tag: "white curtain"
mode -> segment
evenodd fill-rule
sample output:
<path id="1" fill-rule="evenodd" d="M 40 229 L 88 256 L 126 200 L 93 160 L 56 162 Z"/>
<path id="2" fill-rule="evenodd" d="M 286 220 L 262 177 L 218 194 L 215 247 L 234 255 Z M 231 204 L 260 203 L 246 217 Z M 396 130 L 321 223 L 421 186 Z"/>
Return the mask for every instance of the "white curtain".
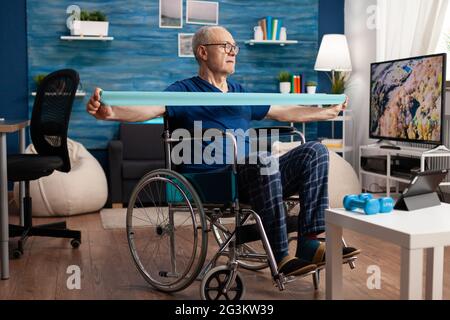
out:
<path id="1" fill-rule="evenodd" d="M 424 55 L 434 53 L 441 34 L 449 0 L 378 0 L 377 23 L 377 61 L 405 58 L 412 56 Z"/>

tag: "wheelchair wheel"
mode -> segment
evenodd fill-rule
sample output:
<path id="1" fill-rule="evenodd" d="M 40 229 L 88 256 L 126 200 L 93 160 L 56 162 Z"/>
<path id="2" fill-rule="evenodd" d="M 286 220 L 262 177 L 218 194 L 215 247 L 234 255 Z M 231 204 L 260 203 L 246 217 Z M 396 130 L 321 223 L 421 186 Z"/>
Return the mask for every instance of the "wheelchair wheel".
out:
<path id="1" fill-rule="evenodd" d="M 266 258 L 260 259 L 247 259 L 244 257 L 240 257 L 237 262 L 243 268 L 249 270 L 256 271 L 264 269 L 268 267 L 268 263 Z M 241 255 L 252 254 L 266 255 L 263 245 L 261 241 L 256 241 L 254 242 L 242 244 L 238 249 L 238 253 Z M 231 233 L 224 223 L 222 223 L 223 219 L 218 218 L 217 222 L 225 228 L 220 228 L 213 224 L 212 223 L 212 228 L 213 234 L 219 246 L 221 246 L 231 235 Z M 232 227 L 234 231 L 234 221 Z"/>
<path id="2" fill-rule="evenodd" d="M 173 171 L 164 169 L 158 169 L 147 174 L 140 180 L 133 191 L 128 205 L 126 222 L 129 247 L 136 266 L 146 281 L 156 289 L 166 292 L 174 292 L 182 290 L 188 286 L 195 280 L 202 268 L 207 252 L 207 245 L 206 220 L 202 204 L 197 194 L 189 182 L 181 175 Z"/>
<path id="3" fill-rule="evenodd" d="M 231 300 L 235 301 L 239 300 L 243 297 L 244 293 L 244 284 L 241 276 L 237 273 L 234 281 L 227 292 L 223 292 L 231 273 L 231 271 L 228 266 L 220 266 L 212 269 L 207 273 L 203 279 L 200 287 L 202 300 Z"/>

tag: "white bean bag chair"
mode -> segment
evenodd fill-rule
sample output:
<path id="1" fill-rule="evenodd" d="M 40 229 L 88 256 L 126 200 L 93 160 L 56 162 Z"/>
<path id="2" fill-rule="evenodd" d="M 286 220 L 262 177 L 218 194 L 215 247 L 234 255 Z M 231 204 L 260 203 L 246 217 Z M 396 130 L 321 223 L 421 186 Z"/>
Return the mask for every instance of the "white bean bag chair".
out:
<path id="1" fill-rule="evenodd" d="M 71 163 L 71 171 L 67 173 L 55 171 L 50 175 L 30 182 L 30 194 L 32 198 L 32 212 L 33 216 L 68 216 L 98 211 L 105 205 L 108 193 L 106 176 L 102 168 L 96 159 L 85 149 L 83 145 L 70 139 L 67 141 Z M 18 203 L 18 183 L 15 183 L 14 190 L 14 195 L 16 203 Z M 26 148 L 26 153 L 37 154 L 32 144 Z"/>
<path id="2" fill-rule="evenodd" d="M 333 151 L 329 151 L 329 157 L 330 161 L 329 166 L 329 179 L 328 183 L 329 203 L 330 208 L 342 208 L 343 204 L 342 202 L 345 195 L 350 194 L 357 194 L 361 193 L 361 185 L 356 173 L 351 165 L 344 159 Z M 280 156 L 284 154 L 300 144 L 297 142 L 288 143 L 280 142 L 275 142 L 272 147 L 272 154 Z"/>

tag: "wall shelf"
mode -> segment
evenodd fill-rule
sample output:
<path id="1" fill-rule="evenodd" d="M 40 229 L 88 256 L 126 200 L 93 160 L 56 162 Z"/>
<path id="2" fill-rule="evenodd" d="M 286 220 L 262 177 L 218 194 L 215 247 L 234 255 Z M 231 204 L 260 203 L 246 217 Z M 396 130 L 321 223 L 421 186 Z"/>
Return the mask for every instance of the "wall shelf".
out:
<path id="1" fill-rule="evenodd" d="M 84 97 L 86 96 L 86 92 L 84 91 L 77 91 L 75 95 L 75 97 Z M 32 92 L 31 94 L 32 96 L 36 96 L 36 92 Z"/>
<path id="2" fill-rule="evenodd" d="M 245 41 L 245 44 L 252 45 L 278 45 L 283 46 L 291 44 L 296 44 L 299 42 L 296 40 L 287 40 L 283 41 L 279 40 L 254 40 L 253 39 Z"/>
<path id="3" fill-rule="evenodd" d="M 115 38 L 114 37 L 105 36 L 107 37 L 98 36 L 61 36 L 60 39 L 63 40 L 70 41 L 74 40 L 89 41 L 111 41 Z"/>

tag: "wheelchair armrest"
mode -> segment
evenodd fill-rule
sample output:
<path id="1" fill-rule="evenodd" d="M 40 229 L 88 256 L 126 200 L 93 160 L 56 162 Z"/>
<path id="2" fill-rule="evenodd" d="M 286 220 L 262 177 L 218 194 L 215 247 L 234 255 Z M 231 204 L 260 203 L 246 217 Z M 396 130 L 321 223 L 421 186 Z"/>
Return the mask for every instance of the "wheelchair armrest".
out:
<path id="1" fill-rule="evenodd" d="M 123 152 L 123 145 L 122 141 L 116 140 L 111 140 L 108 145 L 109 180 L 109 184 L 111 199 L 112 203 L 122 203 L 122 174 Z"/>
<path id="2" fill-rule="evenodd" d="M 278 130 L 280 134 L 288 134 L 293 133 L 296 129 L 295 127 L 289 126 L 267 126 L 265 127 L 258 127 L 254 128 L 257 132 L 259 135 L 259 131 L 262 130 L 269 130 L 267 131 L 274 130 Z"/>
<path id="3" fill-rule="evenodd" d="M 270 135 L 271 130 L 278 130 L 279 135 L 289 135 L 287 136 L 294 135 L 298 135 L 300 138 L 303 145 L 306 141 L 304 134 L 296 129 L 295 127 L 289 126 L 269 126 L 265 127 L 261 127 L 253 128 L 256 130 L 257 136 L 258 138 L 261 130 L 266 130 L 265 134 L 269 133 L 269 137 Z"/>

